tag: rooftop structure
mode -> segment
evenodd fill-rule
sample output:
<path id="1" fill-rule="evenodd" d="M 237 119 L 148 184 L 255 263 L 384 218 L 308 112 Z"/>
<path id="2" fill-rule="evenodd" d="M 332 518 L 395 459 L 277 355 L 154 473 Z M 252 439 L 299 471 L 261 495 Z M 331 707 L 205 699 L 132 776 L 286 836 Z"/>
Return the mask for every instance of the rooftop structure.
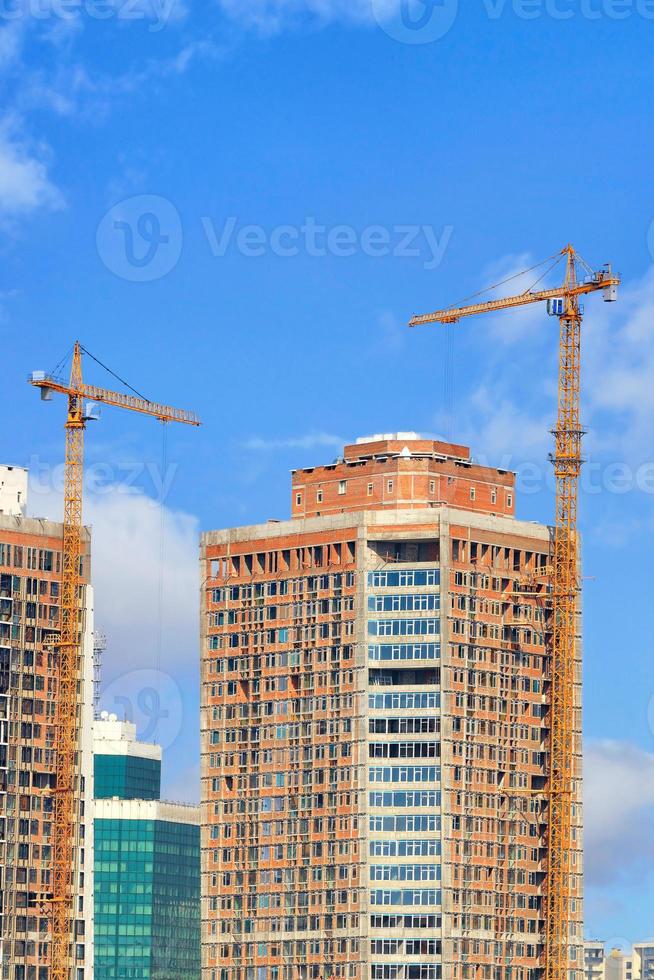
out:
<path id="1" fill-rule="evenodd" d="M 0 515 L 25 517 L 27 513 L 28 483 L 28 472 L 25 468 L 5 465 L 0 465 Z"/>
<path id="2" fill-rule="evenodd" d="M 293 517 L 325 516 L 354 510 L 399 510 L 447 505 L 497 515 L 513 514 L 515 499 L 515 477 L 513 473 L 476 464 L 472 459 L 468 447 L 420 437 L 416 433 L 377 434 L 358 439 L 354 444 L 346 445 L 342 457 L 330 464 L 293 471 L 292 480 L 293 497 L 291 513 Z"/>

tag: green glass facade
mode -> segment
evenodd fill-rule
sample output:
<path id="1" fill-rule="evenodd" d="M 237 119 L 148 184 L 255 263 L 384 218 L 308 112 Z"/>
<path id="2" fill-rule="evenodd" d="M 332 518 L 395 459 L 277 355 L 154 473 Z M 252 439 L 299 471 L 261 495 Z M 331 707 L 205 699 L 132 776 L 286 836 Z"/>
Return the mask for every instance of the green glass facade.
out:
<path id="1" fill-rule="evenodd" d="M 161 770 L 161 761 L 129 755 L 97 754 L 94 757 L 94 794 L 96 799 L 105 799 L 118 798 L 126 800 L 160 800 Z"/>
<path id="2" fill-rule="evenodd" d="M 159 819 L 95 819 L 95 980 L 200 980 L 200 826 Z"/>

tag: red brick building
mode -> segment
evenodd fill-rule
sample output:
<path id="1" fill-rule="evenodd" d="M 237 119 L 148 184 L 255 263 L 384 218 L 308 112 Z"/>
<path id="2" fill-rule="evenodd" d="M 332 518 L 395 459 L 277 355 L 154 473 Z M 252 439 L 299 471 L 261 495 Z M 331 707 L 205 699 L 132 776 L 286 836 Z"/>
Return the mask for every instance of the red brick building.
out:
<path id="1" fill-rule="evenodd" d="M 293 472 L 291 520 L 203 534 L 201 545 L 203 865 L 203 980 L 304 980 L 333 977 L 391 980 L 538 980 L 543 968 L 543 891 L 547 861 L 547 786 L 549 726 L 550 529 L 516 520 L 514 474 L 474 464 L 466 448 L 408 434 L 359 440 L 335 463 Z M 570 943 L 582 978 L 581 811 L 575 813 L 576 921 Z"/>
<path id="2" fill-rule="evenodd" d="M 50 946 L 47 897 L 51 894 L 51 840 L 53 797 L 56 694 L 56 667 L 52 639 L 59 632 L 62 532 L 62 525 L 24 516 L 27 488 L 16 490 L 15 480 L 3 482 L 3 472 L 15 479 L 16 469 L 0 467 L 0 562 L 0 975 L 3 980 L 47 980 Z M 92 897 L 92 825 L 87 808 L 92 799 L 92 615 L 90 587 L 85 584 L 82 619 L 83 655 L 80 673 L 83 737 L 78 758 L 78 815 L 75 854 L 76 913 L 73 980 L 93 976 Z M 83 573 L 88 582 L 90 556 L 87 550 Z"/>

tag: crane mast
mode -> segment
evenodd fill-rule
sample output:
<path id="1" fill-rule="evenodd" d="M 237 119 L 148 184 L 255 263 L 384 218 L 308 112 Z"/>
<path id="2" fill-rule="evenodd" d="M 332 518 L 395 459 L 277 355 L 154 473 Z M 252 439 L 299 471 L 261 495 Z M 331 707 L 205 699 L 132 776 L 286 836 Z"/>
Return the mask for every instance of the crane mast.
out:
<path id="1" fill-rule="evenodd" d="M 51 893 L 49 897 L 51 928 L 50 980 L 70 980 L 74 931 L 74 870 L 73 863 L 75 834 L 76 762 L 79 745 L 79 684 L 81 656 L 81 604 L 83 548 L 83 491 L 84 435 L 89 416 L 85 415 L 84 399 L 88 398 L 152 416 L 164 422 L 175 421 L 198 426 L 199 422 L 193 414 L 136 397 L 85 385 L 82 376 L 82 346 L 75 342 L 69 383 L 37 371 L 33 373 L 29 383 L 41 389 L 42 398 L 48 401 L 53 391 L 68 395 L 68 412 L 65 427 L 65 465 L 60 634 L 54 642 L 57 679 L 55 726 L 55 785 L 53 805 Z"/>
<path id="2" fill-rule="evenodd" d="M 78 678 L 81 649 L 79 613 L 80 605 L 82 541 L 83 460 L 85 423 L 82 397 L 77 393 L 82 383 L 80 350 L 75 348 L 71 373 L 67 420 L 65 424 L 65 467 L 61 605 L 61 629 L 57 660 L 57 693 L 55 723 L 55 784 L 52 829 L 52 952 L 51 963 L 53 980 L 68 980 L 69 947 L 72 943 L 73 882 L 73 852 L 75 829 L 75 765 L 78 742 L 77 731 Z"/>
<path id="3" fill-rule="evenodd" d="M 413 317 L 409 326 L 437 323 L 454 323 L 465 317 L 549 301 L 548 311 L 560 316 L 558 410 L 553 459 L 556 481 L 556 512 L 552 556 L 553 561 L 552 578 L 553 620 L 551 640 L 551 707 L 548 798 L 548 859 L 545 901 L 545 980 L 567 980 L 571 966 L 570 953 L 574 874 L 578 873 L 571 866 L 573 815 L 577 791 L 576 754 L 576 711 L 577 620 L 580 590 L 578 538 L 577 529 L 579 480 L 582 463 L 581 448 L 583 433 L 580 420 L 581 330 L 583 312 L 579 300 L 580 296 L 602 290 L 607 301 L 615 300 L 620 279 L 612 274 L 610 266 L 594 273 L 569 244 L 557 256 L 554 266 L 566 256 L 565 282 L 558 288 L 526 292 L 510 297 L 456 307 Z M 589 274 L 581 281 L 577 274 L 578 261 Z"/>
<path id="4" fill-rule="evenodd" d="M 579 774 L 575 770 L 575 683 L 578 599 L 580 594 L 578 537 L 577 533 L 579 480 L 582 463 L 581 449 L 583 433 L 580 420 L 581 331 L 582 317 L 578 297 L 572 292 L 577 283 L 573 253 L 567 256 L 565 311 L 560 318 L 558 410 L 553 461 L 556 481 L 556 517 L 553 550 L 553 613 L 551 669 L 552 673 L 549 774 L 549 812 L 548 885 L 546 897 L 546 965 L 545 980 L 564 980 L 568 977 L 573 870 L 571 866 L 572 840 L 572 814 L 575 798 L 575 784 Z"/>

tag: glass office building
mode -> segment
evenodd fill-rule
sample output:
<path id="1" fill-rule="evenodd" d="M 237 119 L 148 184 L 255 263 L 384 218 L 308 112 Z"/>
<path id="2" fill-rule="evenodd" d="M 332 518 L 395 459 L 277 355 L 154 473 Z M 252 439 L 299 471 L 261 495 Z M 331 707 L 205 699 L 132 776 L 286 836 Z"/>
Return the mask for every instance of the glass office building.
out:
<path id="1" fill-rule="evenodd" d="M 95 824 L 95 980 L 198 980 L 200 973 L 200 836 L 198 807 L 159 801 L 161 747 L 137 742 L 134 726 L 106 715 L 96 725 L 94 770 L 96 783 Z"/>

